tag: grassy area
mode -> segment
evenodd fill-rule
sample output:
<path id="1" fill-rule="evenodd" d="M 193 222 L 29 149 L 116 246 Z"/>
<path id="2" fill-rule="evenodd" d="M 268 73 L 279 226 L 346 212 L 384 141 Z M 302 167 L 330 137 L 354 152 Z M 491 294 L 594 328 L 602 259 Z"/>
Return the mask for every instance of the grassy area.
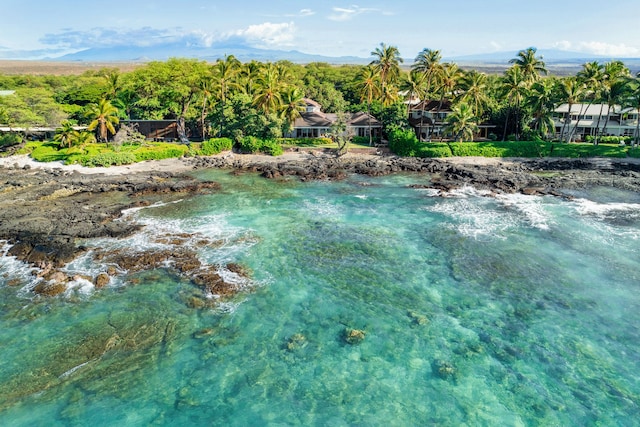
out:
<path id="1" fill-rule="evenodd" d="M 189 146 L 171 143 L 147 142 L 143 144 L 125 144 L 119 147 L 96 143 L 60 149 L 54 142 L 28 142 L 17 154 L 30 154 L 33 159 L 42 162 L 62 161 L 66 164 L 80 164 L 86 166 L 105 166 L 129 164 L 142 161 L 200 155 L 208 155 L 228 149 L 232 141 L 224 139 L 213 139 L 204 143 L 193 143 Z M 414 152 L 417 157 L 439 158 L 457 156 L 502 157 L 518 157 L 539 158 L 543 157 L 566 158 L 608 157 L 615 158 L 640 158 L 640 148 L 625 146 L 602 144 L 596 146 L 586 143 L 555 143 L 536 141 L 516 141 L 512 142 L 440 142 L 420 143 Z M 311 147 L 322 149 L 336 149 L 337 145 L 327 138 L 297 140 L 291 139 L 277 141 L 284 143 L 283 148 L 298 147 L 304 148 Z M 370 148 L 367 141 L 358 140 L 349 144 L 349 149 Z"/>
<path id="2" fill-rule="evenodd" d="M 463 157 L 467 156 L 490 157 L 523 157 L 532 158 L 553 157 L 576 158 L 601 157 L 621 158 L 632 157 L 640 158 L 640 149 L 627 146 L 612 145 L 606 144 L 595 145 L 586 143 L 556 143 L 537 141 L 508 141 L 502 142 L 496 141 L 492 142 L 450 142 L 422 143 L 415 151 L 417 157 L 443 157 L 458 156 Z"/>

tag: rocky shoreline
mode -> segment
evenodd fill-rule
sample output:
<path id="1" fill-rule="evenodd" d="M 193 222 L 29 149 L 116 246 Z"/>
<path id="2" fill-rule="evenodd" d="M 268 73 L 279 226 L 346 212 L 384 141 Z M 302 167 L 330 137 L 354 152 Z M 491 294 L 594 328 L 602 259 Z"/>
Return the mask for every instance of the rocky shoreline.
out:
<path id="1" fill-rule="evenodd" d="M 165 202 L 198 194 L 220 190 L 218 183 L 198 180 L 187 173 L 155 170 L 151 161 L 146 170 L 122 174 L 89 174 L 63 167 L 47 169 L 13 166 L 0 168 L 0 239 L 11 245 L 7 253 L 35 267 L 42 284 L 32 290 L 40 295 L 55 295 L 65 290 L 63 282 L 74 279 L 61 274 L 59 269 L 85 251 L 80 240 L 87 238 L 128 236 L 139 228 L 125 221 L 116 221 L 125 209 L 149 205 L 159 201 Z M 339 180 L 350 174 L 377 176 L 403 172 L 427 174 L 430 182 L 427 186 L 445 193 L 453 189 L 467 185 L 497 193 L 515 193 L 564 196 L 561 190 L 605 186 L 640 192 L 640 162 L 630 159 L 422 159 L 367 155 L 350 155 L 339 158 L 324 154 L 301 153 L 283 159 L 229 154 L 220 156 L 177 159 L 179 171 L 223 168 L 235 172 L 256 172 L 269 179 L 292 177 L 302 180 Z M 174 263 L 177 272 L 186 275 L 196 284 L 210 293 L 232 295 L 236 288 L 223 282 L 214 269 L 203 269 L 192 254 L 182 251 L 174 253 L 138 254 L 134 256 L 112 255 L 114 268 L 91 278 L 97 288 L 104 285 L 118 269 L 140 270 L 146 266 L 131 264 L 134 258 L 151 268 L 169 260 Z M 229 270 L 241 271 L 241 267 L 231 266 Z M 191 301 L 193 306 L 201 306 L 201 302 Z"/>

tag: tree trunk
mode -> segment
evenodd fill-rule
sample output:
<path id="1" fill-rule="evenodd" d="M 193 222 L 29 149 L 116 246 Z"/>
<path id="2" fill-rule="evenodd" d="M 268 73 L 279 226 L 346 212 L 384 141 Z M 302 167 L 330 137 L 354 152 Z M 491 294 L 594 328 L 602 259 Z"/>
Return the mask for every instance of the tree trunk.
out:
<path id="1" fill-rule="evenodd" d="M 599 126 L 603 110 L 603 108 L 604 104 L 601 104 L 600 112 L 598 118 L 596 126 L 596 134 L 594 138 L 594 145 L 598 145 L 600 132 Z"/>
<path id="2" fill-rule="evenodd" d="M 640 145 L 640 104 L 636 106 L 637 110 L 636 121 L 635 138 L 635 142 L 634 146 L 636 146 Z"/>
<path id="3" fill-rule="evenodd" d="M 580 118 L 583 113 L 584 104 L 581 104 L 580 110 L 578 116 L 576 123 L 573 128 L 569 130 L 569 142 L 570 142 L 578 127 Z"/>
<path id="4" fill-rule="evenodd" d="M 508 125 L 509 118 L 510 114 L 510 108 L 508 105 L 507 109 L 507 113 L 505 121 L 505 125 L 504 125 L 502 141 L 504 142 L 506 140 L 506 136 Z"/>

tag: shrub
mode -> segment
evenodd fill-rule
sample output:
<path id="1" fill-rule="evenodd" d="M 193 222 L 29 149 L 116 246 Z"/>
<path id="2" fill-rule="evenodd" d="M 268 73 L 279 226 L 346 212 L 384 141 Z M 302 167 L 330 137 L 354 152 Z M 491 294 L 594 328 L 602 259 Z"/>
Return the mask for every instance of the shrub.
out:
<path id="1" fill-rule="evenodd" d="M 277 140 L 273 139 L 266 140 L 262 140 L 256 137 L 251 136 L 247 136 L 242 138 L 238 145 L 242 153 L 255 153 L 262 152 L 274 156 L 282 155 L 283 151 L 281 144 Z"/>
<path id="2" fill-rule="evenodd" d="M 640 158 L 640 148 L 630 148 L 627 153 L 629 157 L 636 158 Z"/>
<path id="3" fill-rule="evenodd" d="M 420 144 L 413 130 L 400 129 L 396 129 L 389 133 L 389 148 L 394 153 L 401 156 L 414 156 L 419 147 Z"/>
<path id="4" fill-rule="evenodd" d="M 260 150 L 264 153 L 273 156 L 278 156 L 283 154 L 283 149 L 281 144 L 276 140 L 271 139 L 271 140 L 264 140 Z"/>
<path id="5" fill-rule="evenodd" d="M 23 139 L 21 135 L 14 133 L 6 133 L 8 134 L 4 134 L 0 135 L 0 147 L 6 146 L 10 146 L 19 144 L 23 142 Z"/>
<path id="6" fill-rule="evenodd" d="M 159 143 L 148 146 L 142 146 L 132 152 L 135 156 L 136 161 L 159 160 L 169 158 L 176 158 L 184 156 L 190 149 L 185 145 L 180 145 L 168 143 Z"/>
<path id="7" fill-rule="evenodd" d="M 439 157 L 437 158 L 447 157 L 451 157 L 452 153 L 450 148 L 448 144 L 444 143 L 425 143 L 420 146 L 415 153 L 416 157 L 428 158 L 432 158 Z"/>
<path id="8" fill-rule="evenodd" d="M 495 142 L 474 142 L 450 143 L 449 145 L 454 156 L 470 156 L 493 157 L 547 157 L 551 151 L 551 144 L 539 141 L 519 141 L 507 142 L 497 141 Z"/>
<path id="9" fill-rule="evenodd" d="M 242 153 L 255 153 L 259 152 L 262 145 L 262 141 L 256 137 L 252 136 L 245 136 L 239 141 L 238 145 Z"/>
<path id="10" fill-rule="evenodd" d="M 31 157 L 35 160 L 41 162 L 50 162 L 57 161 L 66 160 L 66 150 L 58 150 L 57 144 L 53 143 L 46 143 L 44 144 L 40 144 L 33 148 L 33 150 L 31 153 Z"/>
<path id="11" fill-rule="evenodd" d="M 84 166 L 93 167 L 104 167 L 131 164 L 136 162 L 136 156 L 130 152 L 104 152 L 106 153 L 101 153 L 94 156 L 86 155 L 78 157 L 77 161 Z"/>
<path id="12" fill-rule="evenodd" d="M 232 149 L 233 143 L 231 139 L 227 138 L 212 138 L 207 141 L 204 141 L 201 146 L 201 153 L 204 155 L 213 155 L 218 154 L 224 151 L 228 151 Z"/>

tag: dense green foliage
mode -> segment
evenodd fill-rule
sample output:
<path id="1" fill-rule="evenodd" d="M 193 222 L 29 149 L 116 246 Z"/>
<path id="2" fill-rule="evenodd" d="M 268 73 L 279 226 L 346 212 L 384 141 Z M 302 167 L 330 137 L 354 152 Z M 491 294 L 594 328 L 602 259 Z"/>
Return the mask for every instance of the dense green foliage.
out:
<path id="1" fill-rule="evenodd" d="M 401 156 L 415 156 L 417 151 L 420 147 L 421 144 L 418 140 L 413 130 L 405 129 L 395 129 L 389 135 L 389 148 L 394 153 Z"/>
<path id="2" fill-rule="evenodd" d="M 281 138 L 277 139 L 281 144 L 286 145 L 293 145 L 303 147 L 310 147 L 317 146 L 330 145 L 334 143 L 330 138 L 322 137 L 317 138 Z"/>
<path id="3" fill-rule="evenodd" d="M 469 156 L 492 157 L 548 157 L 551 151 L 551 143 L 539 142 L 533 141 L 495 142 L 456 142 L 449 143 L 453 156 Z"/>
<path id="4" fill-rule="evenodd" d="M 218 154 L 224 151 L 228 151 L 232 149 L 233 143 L 231 139 L 227 138 L 212 138 L 202 143 L 201 148 L 201 153 L 204 155 L 213 155 Z"/>
<path id="5" fill-rule="evenodd" d="M 460 155 L 536 157 L 549 155 L 575 157 L 636 155 L 624 148 L 595 148 L 545 143 L 541 141 L 571 142 L 579 139 L 576 121 L 565 119 L 561 130 L 556 129 L 551 115 L 560 104 L 601 104 L 617 108 L 640 108 L 640 78 L 634 75 L 619 61 L 586 63 L 577 75 L 568 77 L 548 77 L 544 62 L 533 47 L 520 51 L 502 75 L 461 70 L 455 63 L 443 63 L 440 51 L 425 49 L 417 55 L 408 72 L 400 67 L 403 60 L 397 47 L 382 43 L 371 52 L 373 60 L 368 66 L 354 65 L 335 66 L 323 63 L 300 65 L 286 61 L 242 63 L 232 56 L 210 63 L 193 59 L 178 58 L 149 62 L 126 74 L 113 68 L 88 71 L 78 76 L 0 76 L 0 88 L 16 92 L 0 97 L 0 124 L 15 128 L 56 127 L 57 149 L 79 148 L 85 152 L 93 143 L 92 137 L 77 126 L 87 127 L 100 142 L 113 142 L 120 118 L 176 120 L 179 139 L 186 143 L 188 138 L 205 141 L 199 145 L 160 147 L 142 146 L 135 154 L 136 160 L 219 153 L 234 144 L 243 152 L 260 152 L 276 155 L 282 153 L 282 144 L 305 146 L 330 145 L 326 139 L 285 139 L 305 105 L 304 98 L 311 98 L 320 103 L 324 112 L 333 113 L 367 111 L 382 124 L 382 137 L 388 139 L 391 151 L 404 156 L 437 157 Z M 443 126 L 434 133 L 433 127 L 420 137 L 431 141 L 458 140 L 457 144 L 422 143 L 410 127 L 407 100 L 432 100 L 429 114 L 439 114 L 445 107 L 450 113 Z M 600 123 L 601 135 L 587 137 L 587 142 L 610 144 L 639 142 L 640 137 L 607 137 L 609 123 Z M 478 137 L 479 123 L 493 125 L 490 139 L 522 143 L 462 143 Z M 38 147 L 35 155 L 53 159 L 61 157 L 74 162 L 76 157 L 53 154 L 54 145 L 48 148 Z M 354 144 L 369 145 L 369 138 L 349 136 Z M 116 145 L 135 142 L 124 137 Z M 3 136 L 0 145 L 7 145 L 10 140 Z M 101 153 L 83 154 L 90 157 Z"/>
<path id="6" fill-rule="evenodd" d="M 14 133 L 9 133 L 5 134 L 0 134 L 0 147 L 6 146 L 10 146 L 20 144 L 23 140 L 22 136 L 18 134 Z"/>
<path id="7" fill-rule="evenodd" d="M 277 139 L 262 139 L 252 136 L 246 136 L 240 140 L 237 144 L 241 152 L 246 153 L 262 153 L 274 156 L 277 156 L 283 154 L 282 146 Z"/>

